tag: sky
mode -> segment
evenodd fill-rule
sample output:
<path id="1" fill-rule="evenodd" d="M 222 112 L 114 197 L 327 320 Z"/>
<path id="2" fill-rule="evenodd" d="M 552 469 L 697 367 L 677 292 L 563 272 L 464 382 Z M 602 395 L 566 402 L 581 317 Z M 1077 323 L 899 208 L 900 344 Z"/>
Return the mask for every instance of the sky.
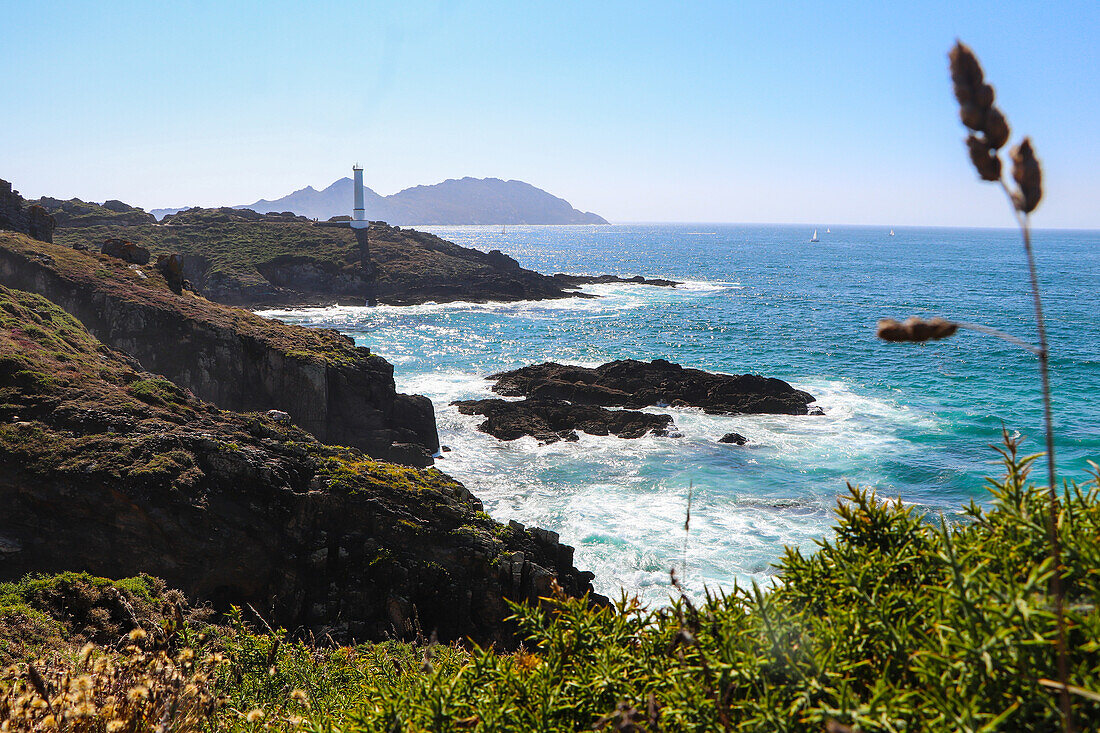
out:
<path id="1" fill-rule="evenodd" d="M 361 162 L 367 185 L 382 194 L 462 176 L 522 179 L 614 222 L 661 221 L 974 226 L 1010 226 L 1011 213 L 998 187 L 978 181 L 967 158 L 947 70 L 946 52 L 959 37 L 977 52 L 1013 129 L 1013 141 L 1030 134 L 1044 168 L 1045 200 L 1033 219 L 1038 227 L 1100 228 L 1100 4 L 1096 0 L 1036 2 L 793 2 L 542 2 L 397 2 L 52 2 L 6 2 L 0 12 L 0 175 L 28 197 L 118 199 L 147 208 L 241 204 L 329 184 Z"/>

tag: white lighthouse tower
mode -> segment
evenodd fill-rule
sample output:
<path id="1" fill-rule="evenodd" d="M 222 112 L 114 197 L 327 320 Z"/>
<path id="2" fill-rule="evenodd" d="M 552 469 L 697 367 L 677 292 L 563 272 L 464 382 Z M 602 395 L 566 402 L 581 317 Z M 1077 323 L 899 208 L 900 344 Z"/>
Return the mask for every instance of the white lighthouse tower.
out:
<path id="1" fill-rule="evenodd" d="M 366 218 L 364 206 L 363 170 L 357 163 L 353 166 L 354 190 L 354 200 L 353 219 L 349 226 L 354 229 L 364 229 L 370 226 Z"/>

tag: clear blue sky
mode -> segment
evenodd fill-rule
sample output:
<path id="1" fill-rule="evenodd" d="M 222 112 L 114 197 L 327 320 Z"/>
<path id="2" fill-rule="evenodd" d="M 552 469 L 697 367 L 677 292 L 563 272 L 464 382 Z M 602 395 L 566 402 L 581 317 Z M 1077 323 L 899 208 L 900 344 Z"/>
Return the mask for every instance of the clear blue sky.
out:
<path id="1" fill-rule="evenodd" d="M 978 183 L 967 162 L 946 68 L 946 53 L 957 36 L 971 44 L 982 60 L 1017 137 L 1030 133 L 1045 167 L 1047 197 L 1035 220 L 1040 227 L 1100 227 L 1100 2 L 1055 2 L 534 2 L 65 2 L 6 2 L 0 14 L 0 175 L 30 197 L 117 198 L 146 207 L 243 203 L 348 176 L 352 161 L 365 164 L 367 185 L 386 195 L 412 185 L 468 175 L 523 179 L 615 221 L 688 221 L 1008 225 L 1010 216 L 995 187 Z"/>

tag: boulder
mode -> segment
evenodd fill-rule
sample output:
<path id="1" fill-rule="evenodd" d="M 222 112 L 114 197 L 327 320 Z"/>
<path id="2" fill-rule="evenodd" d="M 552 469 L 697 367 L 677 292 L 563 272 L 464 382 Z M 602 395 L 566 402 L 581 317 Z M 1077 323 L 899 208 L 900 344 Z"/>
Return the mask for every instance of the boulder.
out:
<path id="1" fill-rule="evenodd" d="M 101 247 L 102 253 L 122 260 L 131 264 L 144 265 L 149 262 L 151 256 L 149 250 L 128 241 L 113 237 L 104 241 Z"/>
<path id="2" fill-rule="evenodd" d="M 718 439 L 718 443 L 741 445 L 745 445 L 747 441 L 746 437 L 736 432 L 730 432 Z"/>

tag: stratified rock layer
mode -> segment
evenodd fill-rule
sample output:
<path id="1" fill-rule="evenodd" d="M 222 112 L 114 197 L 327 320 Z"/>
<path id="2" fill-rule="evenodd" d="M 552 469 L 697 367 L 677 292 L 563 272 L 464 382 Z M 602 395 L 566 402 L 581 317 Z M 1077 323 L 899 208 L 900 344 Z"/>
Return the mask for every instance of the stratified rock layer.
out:
<path id="1" fill-rule="evenodd" d="M 630 410 L 610 410 L 595 406 L 572 404 L 563 400 L 536 398 L 516 401 L 492 399 L 455 402 L 462 414 L 480 414 L 488 418 L 477 428 L 502 440 L 513 440 L 523 436 L 531 436 L 545 444 L 563 440 L 578 440 L 577 430 L 594 435 L 615 435 L 622 438 L 639 438 L 648 433 L 666 436 L 673 421 L 669 415 L 652 414 Z"/>
<path id="2" fill-rule="evenodd" d="M 716 374 L 680 366 L 659 358 L 647 363 L 635 360 L 614 361 L 595 368 L 582 367 L 549 362 L 493 375 L 489 378 L 497 381 L 492 390 L 506 396 L 519 396 L 564 400 L 577 404 L 637 408 L 649 406 L 697 407 L 708 413 L 721 414 L 758 413 L 808 415 L 808 405 L 815 401 L 813 396 L 778 379 L 749 374 L 739 375 Z"/>
<path id="3" fill-rule="evenodd" d="M 274 416 L 223 412 L 159 376 L 143 372 L 132 360 L 105 347 L 68 314 L 39 296 L 0 287 L 0 556 L 0 582 L 35 572 L 84 571 L 113 578 L 147 572 L 220 609 L 250 603 L 271 621 L 291 629 L 304 627 L 342 639 L 377 639 L 437 631 L 442 640 L 471 637 L 480 642 L 512 642 L 506 600 L 534 602 L 555 592 L 554 581 L 567 593 L 579 595 L 591 590 L 591 575 L 572 566 L 572 548 L 560 544 L 555 533 L 495 523 L 462 485 L 434 469 L 421 470 L 371 460 L 356 449 L 326 446 Z"/>
<path id="4" fill-rule="evenodd" d="M 220 407 L 233 410 L 283 410 L 298 425 L 325 442 L 359 447 L 373 457 L 426 466 L 439 447 L 433 406 L 426 397 L 396 393 L 392 365 L 337 332 L 293 326 L 211 302 L 186 291 L 176 294 L 155 266 L 142 267 L 111 257 L 38 242 L 21 235 L 0 232 L 0 284 L 42 294 L 76 317 L 101 341 L 136 358 L 146 370 L 159 373 Z"/>

